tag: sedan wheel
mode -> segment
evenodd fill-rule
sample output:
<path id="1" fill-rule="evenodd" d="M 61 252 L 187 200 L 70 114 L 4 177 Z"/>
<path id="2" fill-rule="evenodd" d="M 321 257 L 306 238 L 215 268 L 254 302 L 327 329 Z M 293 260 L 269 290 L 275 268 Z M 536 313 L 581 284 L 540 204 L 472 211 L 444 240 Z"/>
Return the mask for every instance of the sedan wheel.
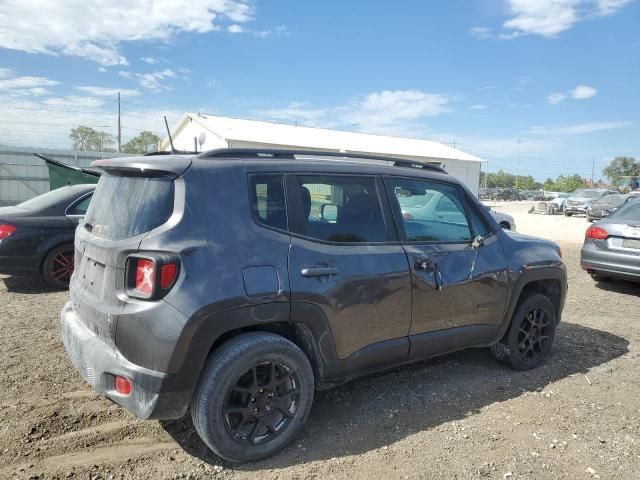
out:
<path id="1" fill-rule="evenodd" d="M 58 289 L 67 289 L 74 269 L 74 249 L 73 245 L 64 245 L 54 248 L 45 258 L 42 269 L 44 280 L 51 286 Z"/>

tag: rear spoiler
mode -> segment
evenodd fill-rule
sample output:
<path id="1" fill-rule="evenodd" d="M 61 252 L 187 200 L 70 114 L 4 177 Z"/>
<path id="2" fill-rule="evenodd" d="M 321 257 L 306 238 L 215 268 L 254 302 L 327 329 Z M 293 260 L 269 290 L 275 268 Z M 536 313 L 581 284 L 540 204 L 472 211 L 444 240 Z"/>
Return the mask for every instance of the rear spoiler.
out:
<path id="1" fill-rule="evenodd" d="M 165 155 L 156 157 L 138 156 L 96 160 L 92 162 L 91 167 L 104 171 L 116 173 L 120 172 L 134 175 L 149 176 L 165 176 L 178 177 L 188 169 L 191 165 L 193 156 L 179 155 Z"/>

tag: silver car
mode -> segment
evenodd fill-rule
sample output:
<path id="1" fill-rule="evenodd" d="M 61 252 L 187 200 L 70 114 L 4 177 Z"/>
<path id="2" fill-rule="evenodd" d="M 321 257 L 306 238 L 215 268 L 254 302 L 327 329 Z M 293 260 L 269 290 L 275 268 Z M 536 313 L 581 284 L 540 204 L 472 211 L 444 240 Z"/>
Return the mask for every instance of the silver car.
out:
<path id="1" fill-rule="evenodd" d="M 602 281 L 613 277 L 636 281 L 640 281 L 640 201 L 634 201 L 626 204 L 601 221 L 592 225 L 587 229 L 584 243 L 581 253 L 581 267 L 589 273 L 597 281 Z"/>

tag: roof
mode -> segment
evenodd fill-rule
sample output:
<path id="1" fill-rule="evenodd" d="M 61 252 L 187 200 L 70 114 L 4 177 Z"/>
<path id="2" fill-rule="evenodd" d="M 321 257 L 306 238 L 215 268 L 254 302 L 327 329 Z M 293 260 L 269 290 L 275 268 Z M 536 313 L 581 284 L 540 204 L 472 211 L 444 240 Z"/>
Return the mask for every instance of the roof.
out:
<path id="1" fill-rule="evenodd" d="M 426 159 L 441 160 L 451 159 L 474 162 L 482 162 L 483 160 L 475 156 L 435 141 L 359 133 L 242 119 L 191 113 L 185 113 L 172 133 L 175 138 L 190 119 L 214 135 L 226 141 L 238 141 L 281 146 L 285 148 L 317 149 L 347 152 L 375 154 L 399 157 L 418 157 Z M 163 146 L 168 143 L 168 139 L 164 139 Z"/>

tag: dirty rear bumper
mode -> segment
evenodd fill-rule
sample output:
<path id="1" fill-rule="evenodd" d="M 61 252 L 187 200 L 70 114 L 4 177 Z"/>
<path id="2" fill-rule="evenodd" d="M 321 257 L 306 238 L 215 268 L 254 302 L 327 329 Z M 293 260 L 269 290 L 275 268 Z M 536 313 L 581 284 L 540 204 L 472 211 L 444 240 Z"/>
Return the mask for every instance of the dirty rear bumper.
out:
<path id="1" fill-rule="evenodd" d="M 179 384 L 179 373 L 169 374 L 148 369 L 135 364 L 123 357 L 118 350 L 97 336 L 80 321 L 70 302 L 67 302 L 61 313 L 61 330 L 65 349 L 69 357 L 82 376 L 94 389 L 141 418 L 148 419 L 170 419 L 181 418 L 187 411 L 191 396 L 191 391 L 176 390 L 173 386 Z M 114 381 L 115 375 L 127 377 L 132 383 L 132 393 L 126 397 L 115 391 Z"/>

